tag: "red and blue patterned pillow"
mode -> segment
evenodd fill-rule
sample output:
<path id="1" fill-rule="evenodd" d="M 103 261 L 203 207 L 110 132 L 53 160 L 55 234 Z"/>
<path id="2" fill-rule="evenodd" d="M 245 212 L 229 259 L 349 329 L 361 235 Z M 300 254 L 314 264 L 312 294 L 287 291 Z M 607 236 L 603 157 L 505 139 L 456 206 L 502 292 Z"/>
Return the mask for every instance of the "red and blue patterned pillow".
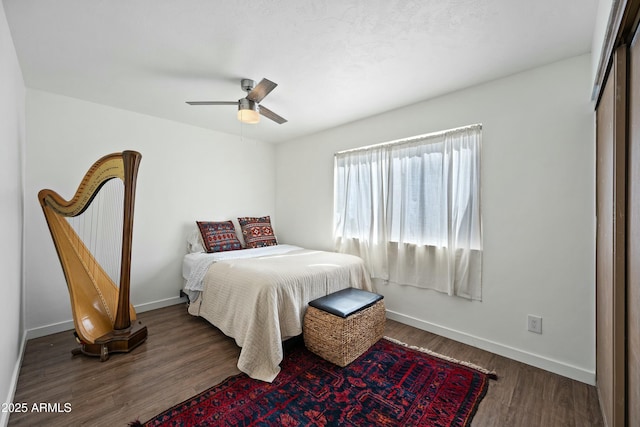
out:
<path id="1" fill-rule="evenodd" d="M 245 217 L 237 218 L 241 227 L 243 237 L 247 248 L 254 248 L 277 245 L 277 241 L 272 228 L 269 215 L 264 217 Z"/>
<path id="2" fill-rule="evenodd" d="M 205 248 L 208 253 L 243 249 L 241 243 L 237 237 L 232 221 L 212 222 L 196 221 L 202 237 Z"/>

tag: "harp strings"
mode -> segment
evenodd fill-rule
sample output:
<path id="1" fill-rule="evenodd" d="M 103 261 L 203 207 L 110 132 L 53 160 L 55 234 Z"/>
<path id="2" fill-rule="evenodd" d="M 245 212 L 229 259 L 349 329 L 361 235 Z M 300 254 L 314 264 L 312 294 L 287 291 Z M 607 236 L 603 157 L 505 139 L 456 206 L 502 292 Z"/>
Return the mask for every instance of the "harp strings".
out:
<path id="1" fill-rule="evenodd" d="M 83 213 L 74 217 L 67 217 L 67 220 L 76 233 L 77 243 L 82 242 L 94 258 L 115 284 L 119 287 L 121 263 L 123 219 L 124 183 L 118 179 L 111 179 L 104 184 L 91 203 Z M 92 272 L 95 278 L 95 271 L 98 267 L 94 263 Z"/>

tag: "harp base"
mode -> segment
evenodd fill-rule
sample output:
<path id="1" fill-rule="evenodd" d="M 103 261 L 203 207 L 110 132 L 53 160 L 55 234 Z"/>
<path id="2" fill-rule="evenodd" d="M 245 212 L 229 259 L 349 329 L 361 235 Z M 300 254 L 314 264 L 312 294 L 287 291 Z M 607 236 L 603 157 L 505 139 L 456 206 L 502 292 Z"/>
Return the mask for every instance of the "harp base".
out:
<path id="1" fill-rule="evenodd" d="M 102 362 L 108 360 L 111 353 L 123 353 L 132 351 L 146 340 L 147 336 L 147 328 L 141 321 L 137 320 L 129 328 L 122 330 L 114 330 L 95 340 L 95 343 L 87 343 L 80 341 L 80 347 L 71 351 L 73 356 L 81 354 L 94 357 L 99 357 Z"/>

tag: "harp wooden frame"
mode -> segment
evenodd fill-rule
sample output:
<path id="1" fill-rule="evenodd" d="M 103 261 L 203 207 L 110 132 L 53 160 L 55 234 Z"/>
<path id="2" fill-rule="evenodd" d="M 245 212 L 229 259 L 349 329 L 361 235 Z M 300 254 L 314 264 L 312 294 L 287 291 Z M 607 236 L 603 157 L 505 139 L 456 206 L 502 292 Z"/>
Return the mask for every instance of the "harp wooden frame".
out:
<path id="1" fill-rule="evenodd" d="M 42 208 L 63 269 L 69 292 L 76 336 L 81 348 L 73 350 L 73 354 L 83 354 L 100 357 L 102 361 L 108 359 L 110 353 L 129 352 L 145 341 L 147 336 L 147 328 L 136 317 L 136 313 L 130 302 L 130 278 L 133 219 L 136 183 L 141 154 L 135 151 L 125 151 L 107 155 L 96 161 L 86 173 L 72 199 L 68 201 L 52 190 L 44 189 L 37 194 Z M 86 210 L 105 183 L 116 177 L 124 182 L 124 199 L 120 283 L 119 288 L 96 260 L 65 218 L 79 216 Z"/>

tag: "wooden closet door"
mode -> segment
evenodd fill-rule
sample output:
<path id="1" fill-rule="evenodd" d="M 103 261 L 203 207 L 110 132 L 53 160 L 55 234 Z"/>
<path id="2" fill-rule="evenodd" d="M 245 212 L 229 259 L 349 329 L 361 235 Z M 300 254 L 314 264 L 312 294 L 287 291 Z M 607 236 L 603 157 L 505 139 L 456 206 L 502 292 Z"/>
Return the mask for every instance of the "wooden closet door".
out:
<path id="1" fill-rule="evenodd" d="M 627 214 L 627 359 L 627 420 L 629 426 L 640 426 L 640 46 L 639 33 L 637 30 L 629 52 L 629 130 L 628 147 Z"/>
<path id="2" fill-rule="evenodd" d="M 624 426 L 626 413 L 625 402 L 626 389 L 625 384 L 625 267 L 626 167 L 626 46 L 621 46 L 614 52 L 612 66 L 604 86 L 596 114 L 597 129 L 596 136 L 596 195 L 597 199 L 596 274 L 596 378 L 603 415 L 608 425 L 613 427 Z"/>

